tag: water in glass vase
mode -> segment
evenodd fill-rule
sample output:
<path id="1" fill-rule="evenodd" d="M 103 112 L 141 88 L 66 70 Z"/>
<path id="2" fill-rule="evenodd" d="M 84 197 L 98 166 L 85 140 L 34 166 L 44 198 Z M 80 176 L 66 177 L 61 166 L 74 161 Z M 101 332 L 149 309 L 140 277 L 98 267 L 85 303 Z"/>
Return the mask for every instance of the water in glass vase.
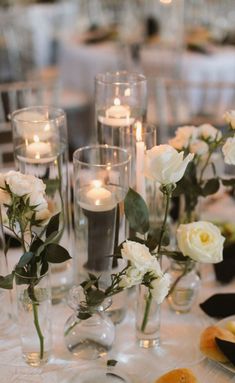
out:
<path id="1" fill-rule="evenodd" d="M 66 146 L 48 143 L 38 142 L 36 146 L 33 144 L 17 146 L 15 151 L 16 165 L 19 171 L 25 174 L 31 174 L 40 178 L 41 178 L 46 185 L 46 192 L 48 208 L 53 216 L 60 211 L 60 224 L 61 236 L 58 242 L 71 253 L 71 242 L 70 209 L 69 205 L 70 197 L 70 190 L 68 186 L 67 153 Z M 72 261 L 68 261 L 65 263 L 52 265 L 51 270 L 52 300 L 54 304 L 60 301 L 71 286 L 73 280 Z M 46 144 L 40 148 L 41 144 Z"/>
<path id="2" fill-rule="evenodd" d="M 138 109 L 131 109 L 131 115 L 117 117 L 117 116 L 113 117 L 108 115 L 108 117 L 105 109 L 100 109 L 102 110 L 97 111 L 97 136 L 99 144 L 105 144 L 117 146 L 120 146 L 121 142 L 121 138 L 120 136 L 121 132 L 120 128 L 127 127 L 131 127 L 138 121 L 145 122 L 146 113 L 142 110 Z"/>

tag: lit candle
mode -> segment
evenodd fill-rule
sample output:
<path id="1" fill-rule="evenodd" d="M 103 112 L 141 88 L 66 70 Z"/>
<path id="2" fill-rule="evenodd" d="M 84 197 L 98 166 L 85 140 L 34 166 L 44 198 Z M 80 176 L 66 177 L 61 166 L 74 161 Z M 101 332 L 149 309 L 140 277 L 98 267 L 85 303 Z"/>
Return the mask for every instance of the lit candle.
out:
<path id="1" fill-rule="evenodd" d="M 142 126 L 141 122 L 138 121 L 136 124 L 136 190 L 145 200 L 145 187 L 144 168 L 144 161 L 145 145 L 142 139 Z"/>
<path id="2" fill-rule="evenodd" d="M 118 127 L 127 126 L 133 123 L 135 119 L 130 117 L 131 113 L 130 107 L 127 105 L 122 105 L 120 100 L 117 96 L 114 100 L 114 104 L 108 108 L 107 108 L 105 112 L 105 116 L 101 116 L 101 114 L 98 118 L 99 120 L 102 124 L 109 125 L 114 127 Z"/>
<path id="3" fill-rule="evenodd" d="M 35 163 L 39 163 L 44 162 L 48 160 L 49 159 L 47 158 L 52 156 L 52 151 L 51 144 L 47 142 L 41 142 L 38 136 L 34 134 L 33 138 L 33 142 L 29 144 L 27 140 L 26 141 L 26 152 L 27 158 L 30 158 L 30 162 Z"/>
<path id="4" fill-rule="evenodd" d="M 84 208 L 88 210 L 98 212 L 111 210 L 115 207 L 117 203 L 112 193 L 106 188 L 105 188 L 100 180 L 93 180 L 92 185 L 88 190 L 85 195 L 83 199 L 83 201 L 80 201 L 80 205 Z"/>

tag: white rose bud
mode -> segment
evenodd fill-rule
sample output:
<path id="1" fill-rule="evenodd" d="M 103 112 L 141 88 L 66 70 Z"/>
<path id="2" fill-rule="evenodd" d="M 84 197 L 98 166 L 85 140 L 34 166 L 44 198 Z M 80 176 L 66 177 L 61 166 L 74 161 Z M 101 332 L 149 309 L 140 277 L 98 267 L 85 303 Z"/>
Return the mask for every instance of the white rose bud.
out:
<path id="1" fill-rule="evenodd" d="M 7 191 L 3 190 L 0 187 L 0 205 L 4 204 L 9 205 L 13 204 L 12 203 L 11 197 L 9 193 Z"/>
<path id="2" fill-rule="evenodd" d="M 235 137 L 228 137 L 226 141 L 222 148 L 223 156 L 224 154 L 224 159 L 225 163 L 231 165 L 235 165 Z"/>
<path id="3" fill-rule="evenodd" d="M 151 291 L 154 301 L 155 299 L 158 304 L 161 304 L 167 295 L 169 291 L 170 287 L 170 276 L 167 272 L 160 277 L 152 281 L 151 284 L 152 289 Z"/>
<path id="4" fill-rule="evenodd" d="M 170 145 L 176 149 L 178 150 L 182 150 L 189 147 L 190 143 L 194 141 L 197 137 L 198 133 L 198 129 L 194 126 L 181 126 L 183 127 L 179 127 L 176 131 L 175 137 L 170 140 L 169 141 L 169 145 Z"/>
<path id="5" fill-rule="evenodd" d="M 188 164 L 193 158 L 194 154 L 189 153 L 184 160 L 184 152 L 178 153 L 176 149 L 175 149 L 169 145 L 158 145 L 147 151 L 145 158 L 145 172 L 146 176 L 158 182 L 163 185 L 173 184 L 179 181 L 183 176 L 185 171 Z"/>
<path id="6" fill-rule="evenodd" d="M 134 267 L 130 267 L 126 270 L 126 274 L 122 276 L 120 282 L 119 281 L 119 286 L 123 288 L 129 288 L 136 285 L 140 284 L 142 281 L 143 276 L 144 274 L 139 270 Z"/>
<path id="7" fill-rule="evenodd" d="M 123 245 L 122 250 L 121 249 L 122 258 L 127 260 L 130 261 L 132 266 L 133 266 L 140 271 L 144 273 L 150 268 L 154 260 L 154 258 L 150 253 L 148 248 L 144 245 L 137 242 L 127 240 Z"/>
<path id="8" fill-rule="evenodd" d="M 230 111 L 226 111 L 223 116 L 224 120 L 229 124 L 230 124 L 231 128 L 234 129 L 235 129 L 235 110 L 228 110 Z"/>
<path id="9" fill-rule="evenodd" d="M 178 227 L 177 232 L 177 237 L 178 245 L 180 250 L 184 256 L 188 256 L 195 261 L 206 263 L 217 263 L 222 261 L 223 257 L 223 245 L 225 238 L 222 236 L 220 231 L 217 226 L 209 222 L 203 221 L 200 221 L 187 224 L 182 224 Z"/>
<path id="10" fill-rule="evenodd" d="M 220 131 L 211 125 L 209 124 L 202 124 L 204 125 L 200 125 L 198 129 L 199 129 L 199 135 L 203 138 L 210 141 L 217 141 L 221 139 L 222 135 Z"/>

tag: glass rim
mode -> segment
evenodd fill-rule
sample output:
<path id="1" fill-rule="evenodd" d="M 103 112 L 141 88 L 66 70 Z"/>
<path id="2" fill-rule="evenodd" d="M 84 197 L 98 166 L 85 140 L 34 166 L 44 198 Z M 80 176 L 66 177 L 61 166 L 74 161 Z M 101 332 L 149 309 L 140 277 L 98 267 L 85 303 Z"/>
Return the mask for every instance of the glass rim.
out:
<path id="1" fill-rule="evenodd" d="M 37 105 L 33 106 L 31 106 L 18 109 L 13 112 L 9 115 L 9 119 L 12 121 L 25 123 L 40 124 L 55 121 L 62 118 L 66 116 L 65 111 L 61 108 L 53 106 Z M 45 119 L 33 119 L 31 120 L 23 118 L 17 118 L 18 115 L 19 117 L 21 113 L 31 111 L 33 110 L 41 110 L 39 111 L 45 110 L 49 112 L 56 112 L 59 114 L 56 116 L 51 118 Z"/>
<path id="2" fill-rule="evenodd" d="M 122 70 L 124 71 L 109 72 L 109 71 L 102 73 L 98 73 L 95 77 L 95 81 L 97 84 L 116 85 L 138 85 L 136 84 L 147 82 L 147 79 L 145 75 L 137 72 L 128 71 Z M 133 79 L 128 80 L 124 81 L 118 80 L 114 81 L 110 79 L 107 78 L 108 75 L 113 76 L 128 76 L 132 77 L 133 75 Z"/>
<path id="3" fill-rule="evenodd" d="M 105 149 L 118 150 L 118 151 L 126 154 L 128 158 L 124 160 L 117 163 L 112 164 L 111 162 L 110 166 L 113 167 L 118 167 L 126 165 L 130 162 L 131 156 L 125 148 L 122 148 L 117 146 L 113 146 L 105 144 L 101 145 L 97 144 L 95 145 L 89 145 L 76 149 L 74 153 L 73 154 L 73 164 L 78 163 L 87 166 L 101 168 L 106 168 L 108 164 L 102 164 L 92 163 L 81 161 L 78 157 L 79 154 L 88 150 L 94 149 L 98 150 L 99 149 Z"/>
<path id="4" fill-rule="evenodd" d="M 31 280 L 35 279 L 39 280 L 48 275 L 49 275 L 49 271 L 50 273 L 49 268 L 43 275 L 31 277 L 27 276 L 24 276 L 18 273 L 16 272 L 18 271 L 14 271 L 14 273 L 15 277 L 19 277 L 26 280 Z"/>

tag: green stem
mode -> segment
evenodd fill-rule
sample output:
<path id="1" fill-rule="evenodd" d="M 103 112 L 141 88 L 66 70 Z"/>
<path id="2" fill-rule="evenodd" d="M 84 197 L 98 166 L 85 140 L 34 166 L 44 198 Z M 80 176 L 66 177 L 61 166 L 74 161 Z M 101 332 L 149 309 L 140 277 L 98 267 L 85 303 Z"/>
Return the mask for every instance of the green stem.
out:
<path id="1" fill-rule="evenodd" d="M 166 228 L 166 225 L 169 209 L 171 194 L 171 192 L 167 191 L 164 193 L 166 196 L 166 205 L 164 218 L 161 228 L 160 236 L 157 251 L 158 254 L 161 250 L 162 241 L 164 233 Z"/>
<path id="2" fill-rule="evenodd" d="M 147 324 L 150 311 L 152 299 L 152 295 L 149 289 L 148 294 L 148 296 L 146 302 L 144 314 L 143 319 L 141 326 L 141 331 L 144 332 Z"/>
<path id="3" fill-rule="evenodd" d="M 34 324 L 38 335 L 40 346 L 40 357 L 41 361 L 43 359 L 44 351 L 44 337 L 41 330 L 39 323 L 38 314 L 38 309 L 39 303 L 31 298 L 33 311 L 34 320 Z M 35 294 L 34 290 L 34 286 L 32 286 L 32 290 L 33 296 Z"/>
<path id="4" fill-rule="evenodd" d="M 190 266 L 191 261 L 186 261 L 184 265 L 183 271 L 182 274 L 179 275 L 174 282 L 171 287 L 169 291 L 167 296 L 170 296 L 173 292 L 175 288 L 182 278 L 187 274 L 190 269 L 189 264 Z"/>

